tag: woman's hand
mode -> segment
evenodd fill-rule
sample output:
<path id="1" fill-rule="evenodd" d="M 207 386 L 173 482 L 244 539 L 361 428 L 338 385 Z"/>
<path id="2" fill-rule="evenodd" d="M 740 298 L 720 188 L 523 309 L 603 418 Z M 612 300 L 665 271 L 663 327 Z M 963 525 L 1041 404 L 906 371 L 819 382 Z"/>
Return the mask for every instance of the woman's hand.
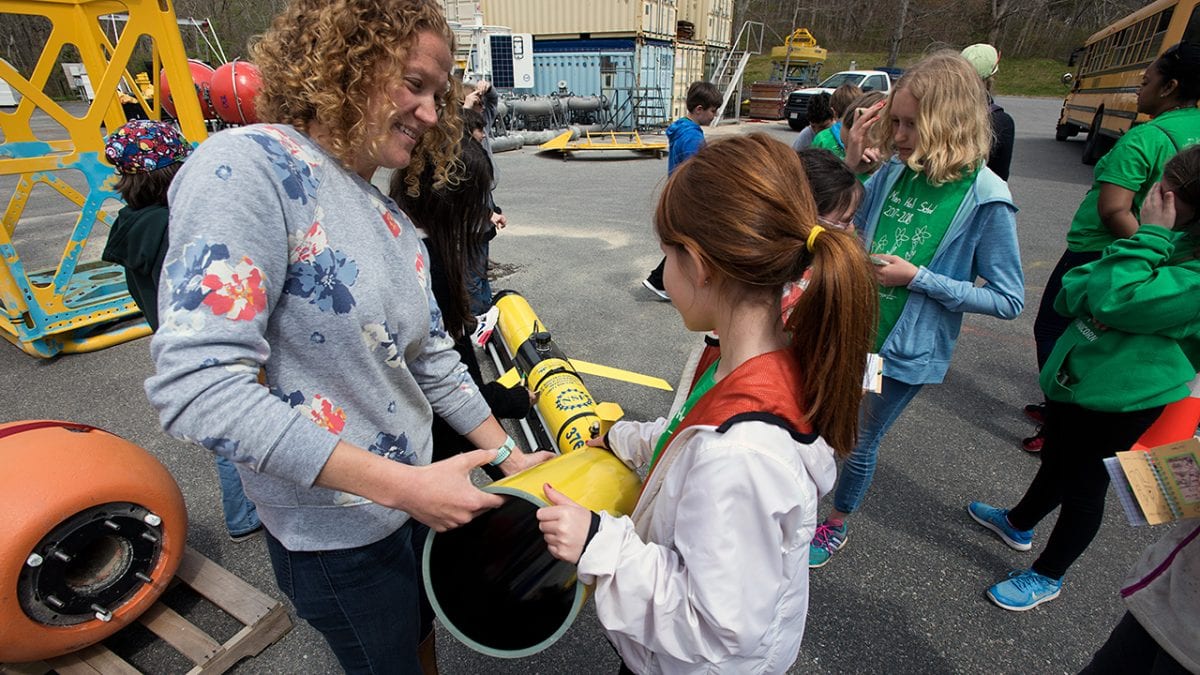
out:
<path id="1" fill-rule="evenodd" d="M 1153 184 L 1150 189 L 1141 207 L 1140 218 L 1142 225 L 1153 224 L 1169 229 L 1173 229 L 1176 220 L 1175 199 L 1174 193 L 1163 190 L 1161 182 Z"/>
<path id="2" fill-rule="evenodd" d="M 548 483 L 544 485 L 544 494 L 551 505 L 538 509 L 539 528 L 543 534 L 549 551 L 555 558 L 573 564 L 578 563 L 585 547 L 592 520 L 592 512 L 576 503 L 568 497 L 559 492 Z"/>
<path id="3" fill-rule="evenodd" d="M 605 443 L 607 436 L 607 434 L 594 438 L 588 439 L 585 443 L 587 446 L 599 448 L 607 450 L 611 450 Z"/>
<path id="4" fill-rule="evenodd" d="M 464 525 L 483 512 L 502 505 L 504 501 L 503 497 L 481 491 L 472 484 L 469 475 L 472 469 L 493 461 L 497 455 L 496 450 L 474 450 L 428 465 L 411 469 L 415 484 L 410 492 L 412 499 L 397 506 L 438 533 Z"/>

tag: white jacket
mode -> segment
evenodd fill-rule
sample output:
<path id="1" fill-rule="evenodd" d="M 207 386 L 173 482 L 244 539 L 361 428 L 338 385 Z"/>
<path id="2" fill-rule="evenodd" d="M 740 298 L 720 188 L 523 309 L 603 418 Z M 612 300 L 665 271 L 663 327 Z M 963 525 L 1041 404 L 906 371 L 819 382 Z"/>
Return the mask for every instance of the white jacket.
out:
<path id="1" fill-rule="evenodd" d="M 601 513 L 602 524 L 577 565 L 580 580 L 593 586 L 598 618 L 629 668 L 638 673 L 783 673 L 793 664 L 800 646 L 808 605 L 808 546 L 816 528 L 818 499 L 834 486 L 836 471 L 833 451 L 819 436 L 811 443 L 801 443 L 782 427 L 759 421 L 741 421 L 720 434 L 711 426 L 687 426 L 674 437 L 649 480 L 632 517 L 617 518 Z M 622 422 L 615 425 L 607 436 L 615 454 L 634 469 L 647 464 L 667 420 L 646 423 Z"/>

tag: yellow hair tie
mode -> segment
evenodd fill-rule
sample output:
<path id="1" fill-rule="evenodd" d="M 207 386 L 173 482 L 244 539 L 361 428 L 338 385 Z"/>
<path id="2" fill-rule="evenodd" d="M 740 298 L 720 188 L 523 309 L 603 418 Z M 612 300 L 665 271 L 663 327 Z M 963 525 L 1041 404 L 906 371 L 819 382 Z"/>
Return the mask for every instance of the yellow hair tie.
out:
<path id="1" fill-rule="evenodd" d="M 810 230 L 806 243 L 807 248 L 810 252 L 814 252 L 814 243 L 819 234 L 825 231 L 825 227 L 819 225 L 815 225 Z"/>

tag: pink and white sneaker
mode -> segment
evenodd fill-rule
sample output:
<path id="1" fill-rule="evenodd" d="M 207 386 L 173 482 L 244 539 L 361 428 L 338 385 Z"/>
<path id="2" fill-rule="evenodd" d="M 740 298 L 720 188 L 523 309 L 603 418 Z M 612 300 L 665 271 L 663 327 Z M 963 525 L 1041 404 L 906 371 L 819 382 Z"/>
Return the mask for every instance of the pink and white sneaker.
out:
<path id="1" fill-rule="evenodd" d="M 499 309 L 493 306 L 485 313 L 476 317 L 477 321 L 477 325 L 471 336 L 471 340 L 474 345 L 481 348 L 484 347 L 492 334 L 498 322 L 499 314 Z"/>

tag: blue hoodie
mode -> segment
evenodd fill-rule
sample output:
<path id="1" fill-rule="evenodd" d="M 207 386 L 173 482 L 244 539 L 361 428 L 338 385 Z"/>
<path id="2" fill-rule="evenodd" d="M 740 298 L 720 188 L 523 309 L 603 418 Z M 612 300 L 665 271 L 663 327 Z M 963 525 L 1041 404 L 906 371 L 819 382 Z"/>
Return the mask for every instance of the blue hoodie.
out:
<path id="1" fill-rule="evenodd" d="M 683 162 L 697 152 L 704 144 L 704 134 L 701 127 L 688 117 L 681 117 L 671 124 L 666 131 L 669 144 L 669 153 L 668 176 Z"/>
<path id="2" fill-rule="evenodd" d="M 928 267 L 922 265 L 908 287 L 911 293 L 899 318 L 879 350 L 884 362 L 884 374 L 907 384 L 940 383 L 947 371 L 960 330 L 963 312 L 983 313 L 1003 319 L 1014 319 L 1024 307 L 1023 272 L 1019 252 L 1015 219 L 1016 210 L 1006 183 L 988 168 L 982 166 Z M 865 198 L 855 217 L 855 226 L 870 246 L 888 195 L 905 168 L 905 163 L 894 157 L 867 181 Z M 980 276 L 986 284 L 975 286 L 975 280 Z"/>

